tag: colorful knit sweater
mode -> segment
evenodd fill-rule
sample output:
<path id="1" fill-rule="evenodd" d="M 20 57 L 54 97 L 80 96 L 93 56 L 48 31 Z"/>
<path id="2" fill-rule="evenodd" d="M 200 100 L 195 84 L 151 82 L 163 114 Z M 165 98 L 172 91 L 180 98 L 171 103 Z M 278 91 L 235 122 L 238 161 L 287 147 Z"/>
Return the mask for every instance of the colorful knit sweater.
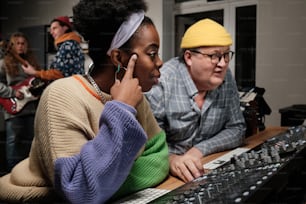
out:
<path id="1" fill-rule="evenodd" d="M 70 32 L 64 34 L 54 41 L 57 48 L 57 52 L 54 57 L 50 65 L 49 69 L 37 71 L 35 76 L 44 80 L 53 80 L 61 78 L 70 76 L 76 74 L 85 74 L 84 66 L 85 62 L 85 58 L 84 54 L 80 45 L 81 41 L 81 37 L 75 32 Z"/>
<path id="2" fill-rule="evenodd" d="M 81 76 L 77 76 L 60 79 L 52 83 L 44 92 L 41 98 L 36 117 L 35 135 L 29 159 L 24 160 L 13 169 L 12 173 L 0 178 L 0 200 L 13 201 L 30 201 L 41 200 L 53 194 L 53 186 L 72 203 L 104 203 L 113 196 L 119 196 L 131 193 L 141 189 L 154 186 L 161 182 L 168 174 L 169 167 L 168 160 L 168 150 L 165 139 L 165 135 L 156 122 L 145 99 L 137 108 L 137 113 L 135 119 L 135 109 L 117 101 L 107 102 L 104 106 L 98 98 L 92 86 Z M 105 95 L 110 101 L 110 95 Z"/>

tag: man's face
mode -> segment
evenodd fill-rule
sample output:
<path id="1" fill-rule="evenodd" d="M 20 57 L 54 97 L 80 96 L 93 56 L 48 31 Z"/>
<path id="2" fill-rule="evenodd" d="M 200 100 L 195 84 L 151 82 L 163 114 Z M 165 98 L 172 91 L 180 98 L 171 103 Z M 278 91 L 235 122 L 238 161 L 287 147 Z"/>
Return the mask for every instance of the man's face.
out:
<path id="1" fill-rule="evenodd" d="M 66 31 L 67 29 L 68 31 L 68 27 L 66 26 L 62 26 L 59 24 L 60 23 L 56 21 L 52 23 L 51 22 L 50 31 L 51 34 L 55 40 L 59 37 L 63 35 Z"/>
<path id="2" fill-rule="evenodd" d="M 206 91 L 215 89 L 223 83 L 227 68 L 229 63 L 228 56 L 230 56 L 229 50 L 228 46 L 224 47 L 203 47 L 195 48 L 188 50 L 186 50 L 184 56 L 186 64 L 187 64 L 188 70 L 195 84 L 199 91 Z"/>

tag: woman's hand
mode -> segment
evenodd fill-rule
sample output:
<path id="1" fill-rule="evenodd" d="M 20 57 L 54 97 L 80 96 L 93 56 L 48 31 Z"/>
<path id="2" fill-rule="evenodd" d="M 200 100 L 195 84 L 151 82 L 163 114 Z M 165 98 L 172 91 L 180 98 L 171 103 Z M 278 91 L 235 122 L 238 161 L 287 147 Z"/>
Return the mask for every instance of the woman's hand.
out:
<path id="1" fill-rule="evenodd" d="M 22 65 L 22 67 L 25 73 L 29 75 L 35 76 L 36 72 L 35 68 L 31 65 L 30 66 L 29 62 L 26 61 L 27 66 L 26 64 L 26 66 Z"/>
<path id="2" fill-rule="evenodd" d="M 24 95 L 22 91 L 18 90 L 16 90 L 15 93 L 15 97 L 20 100 L 22 100 L 24 97 Z"/>
<path id="3" fill-rule="evenodd" d="M 124 76 L 121 81 L 117 80 L 117 78 L 114 84 L 111 88 L 110 92 L 114 100 L 117 100 L 132 106 L 135 107 L 140 103 L 143 98 L 143 95 L 141 87 L 139 84 L 139 80 L 137 78 L 133 78 L 133 74 L 136 60 L 137 60 L 137 55 L 135 54 L 131 56 L 131 57 L 128 64 L 127 69 Z"/>

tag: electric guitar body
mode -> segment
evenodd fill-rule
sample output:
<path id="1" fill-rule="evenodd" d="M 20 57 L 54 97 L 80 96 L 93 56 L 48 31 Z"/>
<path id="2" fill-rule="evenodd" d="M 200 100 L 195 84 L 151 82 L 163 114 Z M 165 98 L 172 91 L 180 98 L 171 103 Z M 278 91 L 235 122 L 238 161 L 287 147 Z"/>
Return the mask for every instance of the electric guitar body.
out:
<path id="1" fill-rule="evenodd" d="M 7 112 L 10 114 L 16 114 L 21 111 L 28 102 L 36 100 L 40 97 L 36 96 L 34 96 L 30 91 L 31 86 L 32 88 L 32 82 L 35 78 L 34 77 L 30 77 L 19 84 L 11 87 L 13 88 L 13 89 L 21 91 L 24 95 L 23 99 L 17 99 L 16 97 L 8 98 L 1 98 L 0 96 L 0 105 L 2 105 L 6 112 Z"/>

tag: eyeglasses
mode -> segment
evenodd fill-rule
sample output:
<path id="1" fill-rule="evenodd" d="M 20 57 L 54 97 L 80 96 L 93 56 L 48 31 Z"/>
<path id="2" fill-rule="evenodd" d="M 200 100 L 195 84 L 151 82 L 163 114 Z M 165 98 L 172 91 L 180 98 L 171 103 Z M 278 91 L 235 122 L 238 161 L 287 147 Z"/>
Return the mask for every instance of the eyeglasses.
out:
<path id="1" fill-rule="evenodd" d="M 211 59 L 211 63 L 216 64 L 218 64 L 221 60 L 223 56 L 225 62 L 227 63 L 231 60 L 234 55 L 234 52 L 232 51 L 227 52 L 222 54 L 218 53 L 210 54 L 203 53 L 197 50 L 189 50 L 192 52 L 203 55 L 203 56 L 207 56 Z"/>

